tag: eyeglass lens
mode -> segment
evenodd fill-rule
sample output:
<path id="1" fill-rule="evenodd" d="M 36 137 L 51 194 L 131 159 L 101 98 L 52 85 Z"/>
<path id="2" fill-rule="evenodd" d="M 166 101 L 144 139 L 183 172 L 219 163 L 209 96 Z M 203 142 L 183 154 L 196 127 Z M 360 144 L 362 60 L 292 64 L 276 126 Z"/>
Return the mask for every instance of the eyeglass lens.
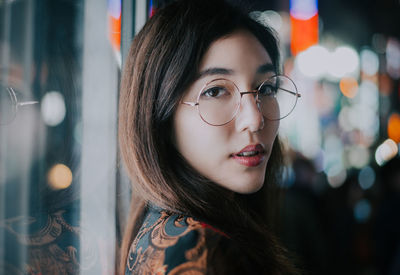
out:
<path id="1" fill-rule="evenodd" d="M 232 81 L 224 79 L 218 79 L 209 83 L 201 92 L 199 96 L 198 103 L 199 112 L 202 119 L 209 124 L 217 126 L 225 124 L 232 120 L 238 111 L 240 104 L 241 96 L 237 87 Z M 296 104 L 298 97 L 297 89 L 292 80 L 284 76 L 274 76 L 262 83 L 258 89 L 258 102 L 260 110 L 265 118 L 271 120 L 278 120 L 283 118 L 290 114 Z"/>
<path id="2" fill-rule="evenodd" d="M 237 89 L 234 83 L 228 80 L 218 79 L 213 81 L 202 90 L 199 96 L 199 113 L 203 120 L 210 124 L 215 125 L 221 125 L 226 123 L 230 121 L 234 117 L 240 103 L 240 94 Z"/>
<path id="3" fill-rule="evenodd" d="M 290 78 L 283 76 L 276 76 L 269 79 L 262 84 L 259 89 L 259 96 L 260 108 L 263 114 L 267 119 L 272 120 L 278 120 L 283 118 L 289 115 L 292 111 L 297 103 L 298 95 L 297 89 L 294 83 Z"/>

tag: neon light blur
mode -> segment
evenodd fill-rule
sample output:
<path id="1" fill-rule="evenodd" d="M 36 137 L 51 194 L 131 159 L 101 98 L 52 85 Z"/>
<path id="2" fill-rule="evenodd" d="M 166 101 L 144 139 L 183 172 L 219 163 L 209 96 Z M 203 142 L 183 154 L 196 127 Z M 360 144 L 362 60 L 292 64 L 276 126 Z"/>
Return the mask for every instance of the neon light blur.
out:
<path id="1" fill-rule="evenodd" d="M 291 0 L 290 3 L 291 32 L 291 50 L 293 55 L 296 55 L 300 52 L 305 50 L 311 46 L 317 44 L 319 39 L 318 34 L 318 15 L 317 0 Z"/>
<path id="2" fill-rule="evenodd" d="M 149 15 L 148 13 L 149 18 L 150 18 L 155 14 L 156 10 L 153 4 L 153 0 L 150 0 L 148 9 L 149 13 L 148 11 Z"/>
<path id="3" fill-rule="evenodd" d="M 121 40 L 121 0 L 108 0 L 108 10 L 109 32 L 109 39 L 113 49 L 117 52 L 120 52 Z"/>
<path id="4" fill-rule="evenodd" d="M 318 11 L 317 0 L 290 0 L 290 13 L 291 17 L 293 17 L 297 19 L 306 20 L 310 19 L 316 15 L 317 15 Z"/>
<path id="5" fill-rule="evenodd" d="M 396 142 L 396 143 L 400 143 L 400 114 L 396 113 L 392 113 L 389 118 L 388 123 L 387 129 L 388 137 Z"/>

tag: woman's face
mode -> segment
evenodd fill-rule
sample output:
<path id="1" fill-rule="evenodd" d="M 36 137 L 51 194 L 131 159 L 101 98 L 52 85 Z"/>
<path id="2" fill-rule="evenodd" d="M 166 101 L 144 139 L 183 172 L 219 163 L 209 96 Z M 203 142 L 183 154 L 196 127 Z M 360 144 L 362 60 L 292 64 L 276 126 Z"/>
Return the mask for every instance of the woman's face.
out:
<path id="1" fill-rule="evenodd" d="M 202 120 L 196 107 L 183 104 L 179 104 L 174 115 L 174 141 L 177 149 L 191 166 L 195 168 L 199 173 L 214 182 L 234 192 L 245 194 L 256 192 L 263 186 L 266 168 L 277 133 L 279 121 L 271 121 L 264 119 L 259 110 L 252 94 L 246 94 L 242 96 L 240 107 L 234 119 L 223 126 L 212 126 Z M 204 85 L 215 79 L 222 78 L 227 79 L 235 83 L 240 92 L 254 90 L 265 80 L 274 74 L 270 56 L 254 35 L 244 30 L 238 30 L 230 35 L 214 41 L 202 59 L 199 70 L 199 76 L 191 85 L 183 96 L 182 102 L 196 102 L 200 92 Z"/>

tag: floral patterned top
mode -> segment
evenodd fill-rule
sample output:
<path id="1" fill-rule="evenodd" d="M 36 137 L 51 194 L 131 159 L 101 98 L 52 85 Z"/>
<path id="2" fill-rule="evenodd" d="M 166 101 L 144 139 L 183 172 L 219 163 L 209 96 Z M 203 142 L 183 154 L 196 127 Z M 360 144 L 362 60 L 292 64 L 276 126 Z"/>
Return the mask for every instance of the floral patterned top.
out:
<path id="1" fill-rule="evenodd" d="M 206 240 L 215 239 L 215 237 L 226 236 L 225 234 L 191 217 L 170 213 L 157 207 L 150 207 L 146 216 L 144 222 L 130 248 L 127 259 L 127 264 L 125 274 L 128 275 L 134 274 L 141 275 L 153 274 L 162 275 L 166 274 L 170 275 L 179 274 L 206 274 L 207 253 L 211 247 L 208 241 L 206 246 Z"/>

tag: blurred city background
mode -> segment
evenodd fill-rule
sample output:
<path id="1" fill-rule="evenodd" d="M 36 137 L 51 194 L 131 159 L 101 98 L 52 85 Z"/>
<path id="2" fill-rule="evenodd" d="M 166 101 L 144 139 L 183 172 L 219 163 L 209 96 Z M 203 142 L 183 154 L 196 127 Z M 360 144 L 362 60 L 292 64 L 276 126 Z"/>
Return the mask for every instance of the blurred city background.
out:
<path id="1" fill-rule="evenodd" d="M 117 146 L 117 106 L 120 75 L 131 40 L 149 17 L 168 1 L 144 0 L 0 0 L 0 274 L 113 274 L 118 244 L 129 207 L 129 182 L 120 162 Z M 282 209 L 280 238 L 292 253 L 297 264 L 310 274 L 400 274 L 400 220 L 397 216 L 400 210 L 400 162 L 399 158 L 400 126 L 400 0 L 256 0 L 231 0 L 232 3 L 249 6 L 253 19 L 274 28 L 280 40 L 284 73 L 294 80 L 302 96 L 292 114 L 281 122 L 280 135 L 288 151 L 286 171 L 281 186 L 287 192 Z"/>

